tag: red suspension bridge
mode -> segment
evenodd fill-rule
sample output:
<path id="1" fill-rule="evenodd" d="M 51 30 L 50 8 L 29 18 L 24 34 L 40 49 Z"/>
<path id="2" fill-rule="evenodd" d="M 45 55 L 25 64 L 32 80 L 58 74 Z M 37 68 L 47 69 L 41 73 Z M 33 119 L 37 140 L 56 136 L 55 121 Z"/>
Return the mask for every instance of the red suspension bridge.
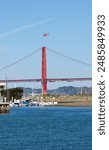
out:
<path id="1" fill-rule="evenodd" d="M 46 47 L 42 47 L 42 77 L 37 79 L 36 78 L 34 79 L 21 79 L 7 80 L 8 83 L 17 82 L 41 82 L 42 86 L 42 91 L 43 95 L 45 93 L 47 93 L 47 83 L 49 82 L 64 81 L 70 82 L 77 81 L 89 81 L 93 79 L 91 77 L 79 78 L 70 78 L 72 77 L 68 78 L 47 78 L 47 70 L 46 55 Z M 47 48 L 51 51 L 68 59 L 70 59 L 77 62 L 88 66 L 91 67 L 91 64 L 86 63 L 82 61 L 77 60 L 68 56 L 66 56 L 54 50 Z M 1 71 L 7 68 L 11 67 L 11 66 L 16 64 L 23 60 L 32 55 L 38 51 L 41 49 L 39 49 L 26 56 L 16 61 L 15 62 L 8 65 L 0 69 L 0 71 Z M 2 83 L 6 82 L 6 80 L 0 80 L 1 84 Z"/>

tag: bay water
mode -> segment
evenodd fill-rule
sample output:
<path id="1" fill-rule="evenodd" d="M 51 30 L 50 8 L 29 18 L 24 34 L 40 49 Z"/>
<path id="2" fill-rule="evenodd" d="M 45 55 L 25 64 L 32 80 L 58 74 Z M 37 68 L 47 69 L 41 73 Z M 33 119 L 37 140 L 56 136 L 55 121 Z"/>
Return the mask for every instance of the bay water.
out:
<path id="1" fill-rule="evenodd" d="M 53 107 L 15 107 L 11 108 L 10 113 L 2 114 L 0 114 L 0 150 L 91 150 L 92 148 L 92 108 L 90 107 L 66 107 L 57 106 Z"/>

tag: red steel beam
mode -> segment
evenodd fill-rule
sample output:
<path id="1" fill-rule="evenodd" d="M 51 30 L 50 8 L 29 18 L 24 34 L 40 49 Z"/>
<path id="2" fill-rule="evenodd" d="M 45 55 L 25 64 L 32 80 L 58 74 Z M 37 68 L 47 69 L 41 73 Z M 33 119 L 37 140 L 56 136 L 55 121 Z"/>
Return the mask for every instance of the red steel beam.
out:
<path id="1" fill-rule="evenodd" d="M 42 47 L 42 92 L 43 94 L 47 93 L 47 75 L 46 62 L 46 47 Z"/>

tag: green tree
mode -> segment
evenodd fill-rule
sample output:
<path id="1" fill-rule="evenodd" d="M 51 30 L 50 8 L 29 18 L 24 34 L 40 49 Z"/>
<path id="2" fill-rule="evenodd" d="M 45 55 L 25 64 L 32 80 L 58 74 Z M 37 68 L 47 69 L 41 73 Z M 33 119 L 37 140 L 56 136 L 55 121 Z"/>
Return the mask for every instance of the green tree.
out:
<path id="1" fill-rule="evenodd" d="M 5 90 L 1 90 L 0 92 L 3 97 L 7 97 L 8 102 L 9 101 L 13 98 L 12 97 L 15 99 L 20 99 L 23 95 L 23 88 L 19 87 L 17 88 L 13 88 Z"/>

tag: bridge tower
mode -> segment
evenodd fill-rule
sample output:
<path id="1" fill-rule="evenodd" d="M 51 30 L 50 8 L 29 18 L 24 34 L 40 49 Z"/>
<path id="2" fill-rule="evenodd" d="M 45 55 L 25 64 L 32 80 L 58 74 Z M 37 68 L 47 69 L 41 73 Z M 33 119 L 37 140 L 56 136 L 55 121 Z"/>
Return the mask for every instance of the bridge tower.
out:
<path id="1" fill-rule="evenodd" d="M 42 93 L 45 94 L 47 93 L 47 74 L 46 61 L 46 47 L 42 47 Z"/>

